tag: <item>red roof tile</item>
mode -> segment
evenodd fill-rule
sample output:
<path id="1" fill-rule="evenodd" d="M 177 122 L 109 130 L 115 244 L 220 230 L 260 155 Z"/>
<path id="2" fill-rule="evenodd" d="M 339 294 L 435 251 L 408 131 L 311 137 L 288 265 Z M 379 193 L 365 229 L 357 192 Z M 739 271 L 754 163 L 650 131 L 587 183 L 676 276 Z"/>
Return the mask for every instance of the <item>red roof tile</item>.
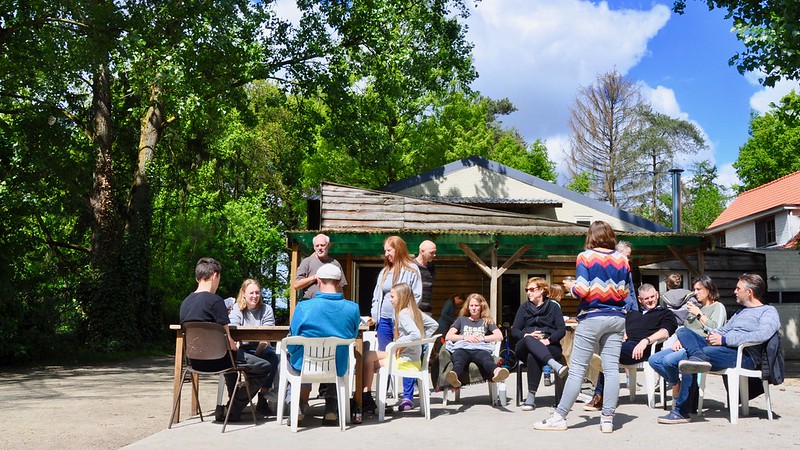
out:
<path id="1" fill-rule="evenodd" d="M 800 170 L 740 194 L 729 207 L 724 210 L 707 229 L 713 228 L 783 205 L 800 205 Z"/>

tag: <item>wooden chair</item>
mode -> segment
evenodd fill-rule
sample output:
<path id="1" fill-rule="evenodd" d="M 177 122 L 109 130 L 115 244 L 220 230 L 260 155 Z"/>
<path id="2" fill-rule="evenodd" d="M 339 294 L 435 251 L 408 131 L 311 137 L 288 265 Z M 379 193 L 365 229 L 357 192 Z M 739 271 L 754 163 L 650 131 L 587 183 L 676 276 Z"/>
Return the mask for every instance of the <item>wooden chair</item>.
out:
<path id="1" fill-rule="evenodd" d="M 187 380 L 187 375 L 192 374 L 188 379 L 192 381 L 193 395 L 197 399 L 198 387 L 193 381 L 193 375 L 223 375 L 229 373 L 236 373 L 239 377 L 230 398 L 235 399 L 240 382 L 248 379 L 245 371 L 237 366 L 233 354 L 229 350 L 229 339 L 224 326 L 213 322 L 185 322 L 181 326 L 184 337 L 184 355 L 185 359 L 181 376 L 181 383 L 178 394 L 175 398 L 168 428 L 172 426 L 176 418 L 176 414 L 183 385 Z M 205 371 L 199 370 L 192 366 L 192 361 L 211 361 L 222 360 L 226 357 L 230 359 L 230 367 L 215 371 Z M 258 425 L 252 401 L 252 395 L 246 382 L 245 384 L 251 408 L 254 425 Z M 231 407 L 228 407 L 221 432 L 224 433 L 229 419 Z M 203 420 L 202 411 L 198 401 L 198 411 L 202 422 Z"/>

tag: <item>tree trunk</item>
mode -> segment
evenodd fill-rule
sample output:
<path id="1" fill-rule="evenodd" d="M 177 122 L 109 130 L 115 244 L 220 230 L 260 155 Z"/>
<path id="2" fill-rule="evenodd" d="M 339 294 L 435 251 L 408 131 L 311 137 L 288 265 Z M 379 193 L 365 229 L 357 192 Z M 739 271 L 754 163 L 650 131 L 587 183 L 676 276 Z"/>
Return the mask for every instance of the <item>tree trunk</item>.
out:
<path id="1" fill-rule="evenodd" d="M 141 131 L 138 149 L 138 156 L 128 205 L 123 254 L 123 267 L 126 272 L 126 289 L 134 309 L 135 316 L 133 321 L 137 326 L 137 337 L 149 341 L 156 339 L 159 334 L 161 307 L 159 301 L 151 296 L 149 290 L 149 268 L 151 256 L 150 245 L 152 230 L 153 199 L 148 179 L 148 168 L 154 158 L 156 146 L 159 140 L 165 124 L 164 119 L 163 105 L 160 101 L 160 87 L 155 85 L 151 93 L 151 104 L 141 121 Z"/>
<path id="2" fill-rule="evenodd" d="M 102 272 L 113 269 L 114 263 L 119 251 L 119 243 L 118 212 L 114 196 L 114 183 L 112 149 L 114 132 L 111 116 L 111 91 L 109 70 L 107 64 L 101 64 L 95 75 L 93 90 L 93 140 L 96 150 L 96 163 L 93 175 L 93 186 L 89 201 L 93 219 L 91 253 L 94 267 Z"/>

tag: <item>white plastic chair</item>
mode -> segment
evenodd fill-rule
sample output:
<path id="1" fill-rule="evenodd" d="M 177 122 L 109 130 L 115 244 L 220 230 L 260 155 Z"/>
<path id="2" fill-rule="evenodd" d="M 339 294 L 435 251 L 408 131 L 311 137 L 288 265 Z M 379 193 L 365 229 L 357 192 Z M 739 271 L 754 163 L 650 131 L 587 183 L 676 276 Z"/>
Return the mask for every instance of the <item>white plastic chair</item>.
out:
<path id="1" fill-rule="evenodd" d="M 292 433 L 297 431 L 301 383 L 336 383 L 340 430 L 344 430 L 346 422 L 350 416 L 350 404 L 349 400 L 352 396 L 349 379 L 353 371 L 354 349 L 355 339 L 344 339 L 335 337 L 313 338 L 298 336 L 285 337 L 279 344 L 278 349 L 281 358 L 280 369 L 280 379 L 278 393 L 277 423 L 282 423 L 287 383 L 291 384 L 290 424 Z M 296 373 L 289 363 L 289 355 L 287 349 L 289 345 L 303 345 L 303 354 L 302 367 L 300 373 Z M 346 372 L 342 377 L 337 376 L 336 363 L 336 348 L 344 344 L 349 348 L 348 367 Z"/>
<path id="2" fill-rule="evenodd" d="M 490 399 L 492 406 L 496 405 L 506 406 L 498 396 L 498 389 L 500 384 L 505 384 L 505 380 L 498 383 L 492 382 L 490 378 L 487 381 Z M 495 342 L 492 354 L 493 357 L 498 358 L 500 352 L 502 341 Z M 443 405 L 448 405 L 448 396 L 450 389 L 443 389 Z M 454 389 L 454 401 L 458 402 L 460 399 L 461 387 Z"/>
<path id="3" fill-rule="evenodd" d="M 637 386 L 637 375 L 638 369 L 642 369 L 645 376 L 645 389 L 647 397 L 647 404 L 650 409 L 655 408 L 655 388 L 657 381 L 660 377 L 645 359 L 638 363 L 627 365 L 620 364 L 620 369 L 628 369 L 629 375 L 629 398 L 631 402 L 635 401 Z M 650 355 L 657 353 L 657 345 L 661 344 L 664 340 L 659 340 L 651 343 L 650 350 Z M 660 397 L 662 404 L 665 404 L 665 383 L 662 383 Z"/>
<path id="4" fill-rule="evenodd" d="M 742 367 L 742 363 L 743 349 L 750 346 L 759 345 L 763 343 L 746 343 L 738 346 L 737 353 L 736 367 L 718 371 L 709 372 L 706 374 L 698 374 L 699 395 L 698 402 L 698 416 L 702 416 L 704 395 L 706 379 L 708 374 L 723 375 L 728 375 L 728 407 L 730 411 L 730 422 L 735 425 L 738 420 L 738 411 L 739 400 L 741 397 L 742 411 L 742 415 L 747 416 L 749 413 L 749 385 L 747 379 L 749 377 L 761 379 L 762 375 L 761 369 L 747 369 Z M 763 387 L 767 408 L 769 421 L 773 420 L 771 399 L 769 391 L 769 384 L 768 380 L 762 380 Z"/>
<path id="5" fill-rule="evenodd" d="M 387 392 L 387 388 L 386 384 L 389 380 L 389 376 L 401 378 L 415 378 L 419 380 L 420 410 L 428 421 L 430 418 L 430 402 L 431 380 L 429 374 L 429 362 L 434 344 L 441 335 L 437 334 L 429 338 L 402 343 L 393 342 L 386 346 L 386 351 L 389 356 L 387 365 L 379 369 L 378 376 L 378 384 L 377 388 L 378 394 L 378 419 L 380 423 L 385 420 L 385 412 Z M 402 348 L 413 347 L 420 346 L 425 350 L 421 363 L 421 367 L 419 371 L 413 370 L 399 370 L 396 365 L 396 358 L 390 355 L 395 355 L 397 349 Z"/>

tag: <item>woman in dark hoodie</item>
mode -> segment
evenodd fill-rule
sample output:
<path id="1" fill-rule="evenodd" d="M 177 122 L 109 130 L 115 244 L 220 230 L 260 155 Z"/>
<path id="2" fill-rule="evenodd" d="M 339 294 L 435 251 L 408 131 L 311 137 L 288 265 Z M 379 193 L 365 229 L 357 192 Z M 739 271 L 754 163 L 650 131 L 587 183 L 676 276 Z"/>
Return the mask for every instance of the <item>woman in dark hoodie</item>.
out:
<path id="1" fill-rule="evenodd" d="M 535 409 L 535 396 L 540 380 L 544 366 L 549 365 L 558 376 L 562 378 L 567 375 L 568 367 L 558 362 L 562 357 L 562 351 L 560 340 L 565 336 L 566 328 L 561 309 L 559 305 L 547 297 L 549 285 L 543 278 L 533 277 L 527 281 L 526 294 L 529 301 L 522 304 L 517 311 L 511 331 L 513 337 L 518 340 L 515 350 L 517 358 L 521 361 L 526 361 L 528 392 L 527 397 L 522 406 L 522 411 L 530 411 Z"/>

